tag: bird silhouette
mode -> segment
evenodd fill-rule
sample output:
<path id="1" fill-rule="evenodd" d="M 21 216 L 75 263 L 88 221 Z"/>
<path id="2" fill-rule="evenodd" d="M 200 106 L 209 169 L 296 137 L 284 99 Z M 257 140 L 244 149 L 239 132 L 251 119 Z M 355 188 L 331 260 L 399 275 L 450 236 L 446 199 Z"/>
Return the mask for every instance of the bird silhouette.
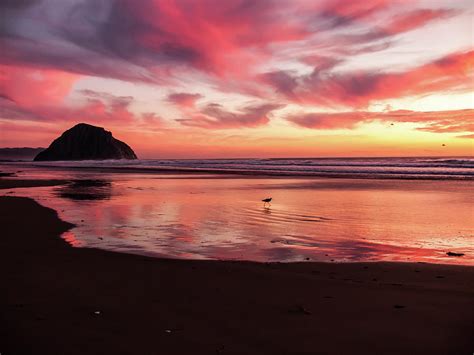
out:
<path id="1" fill-rule="evenodd" d="M 272 199 L 271 197 L 269 198 L 263 199 L 262 202 L 264 202 L 264 206 L 266 206 L 267 202 L 270 206 L 271 204 Z"/>

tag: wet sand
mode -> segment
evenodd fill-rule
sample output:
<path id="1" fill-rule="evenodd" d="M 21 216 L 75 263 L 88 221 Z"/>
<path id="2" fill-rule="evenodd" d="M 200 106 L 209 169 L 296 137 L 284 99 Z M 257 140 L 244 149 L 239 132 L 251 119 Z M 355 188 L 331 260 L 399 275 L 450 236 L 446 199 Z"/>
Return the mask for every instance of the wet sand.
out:
<path id="1" fill-rule="evenodd" d="M 298 262 L 302 261 L 337 262 L 361 262 L 382 261 L 444 263 L 474 266 L 474 220 L 472 215 L 474 200 L 469 192 L 474 186 L 473 182 L 459 181 L 400 181 L 344 179 L 218 179 L 214 177 L 189 175 L 101 174 L 86 172 L 53 172 L 47 169 L 33 169 L 23 171 L 7 182 L 18 186 L 29 184 L 56 184 L 51 179 L 66 181 L 65 185 L 48 187 L 11 189 L 0 194 L 33 198 L 41 204 L 57 211 L 61 219 L 76 224 L 76 228 L 66 234 L 71 245 L 164 258 L 225 260 L 248 260 L 262 262 Z M 272 206 L 264 206 L 260 199 L 269 196 L 273 197 Z M 466 254 L 461 258 L 447 257 L 448 251 Z"/>
<path id="2" fill-rule="evenodd" d="M 64 180 L 36 180 L 20 179 L 22 180 L 16 179 L 0 179 L 0 189 L 21 188 L 38 187 L 55 186 L 65 184 L 68 182 Z"/>
<path id="3" fill-rule="evenodd" d="M 320 263 L 268 263 L 171 260 L 116 253 L 101 250 L 73 248 L 58 236 L 72 226 L 60 220 L 54 210 L 48 209 L 27 198 L 0 196 L 0 222 L 3 228 L 0 243 L 1 276 L 3 283 L 0 340 L 0 354 L 246 354 L 402 354 L 472 354 L 474 345 L 474 267 L 411 263 L 358 263 L 342 264 Z"/>

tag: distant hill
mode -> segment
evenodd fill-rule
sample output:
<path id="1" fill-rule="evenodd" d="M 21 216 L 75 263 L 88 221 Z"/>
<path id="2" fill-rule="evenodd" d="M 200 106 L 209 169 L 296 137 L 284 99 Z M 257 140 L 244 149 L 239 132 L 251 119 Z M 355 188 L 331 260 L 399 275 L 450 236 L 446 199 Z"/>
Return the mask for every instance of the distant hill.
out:
<path id="1" fill-rule="evenodd" d="M 137 159 L 137 157 L 131 148 L 125 143 L 114 138 L 111 132 L 107 131 L 103 127 L 98 127 L 83 123 L 80 123 L 64 132 L 61 136 L 54 140 L 48 148 L 38 154 L 33 160 L 38 161 L 77 160 L 93 160 L 116 159 Z"/>
<path id="2" fill-rule="evenodd" d="M 19 148 L 0 148 L 0 160 L 33 160 L 36 155 L 46 149 L 40 147 L 36 148 L 26 147 L 21 147 Z"/>

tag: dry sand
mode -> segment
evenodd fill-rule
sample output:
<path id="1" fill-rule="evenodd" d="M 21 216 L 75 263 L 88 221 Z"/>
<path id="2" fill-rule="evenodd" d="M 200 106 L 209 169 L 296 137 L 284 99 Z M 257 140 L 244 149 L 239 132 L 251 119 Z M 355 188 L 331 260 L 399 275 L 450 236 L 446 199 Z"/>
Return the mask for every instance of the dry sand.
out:
<path id="1" fill-rule="evenodd" d="M 89 249 L 72 248 L 58 236 L 72 226 L 60 220 L 55 211 L 41 206 L 30 198 L 0 197 L 1 244 L 0 249 L 2 290 L 1 301 L 0 354 L 31 354 L 431 354 L 472 354 L 474 350 L 474 267 L 403 263 L 356 263 L 348 264 L 302 263 L 293 264 L 209 261 L 168 260 Z"/>

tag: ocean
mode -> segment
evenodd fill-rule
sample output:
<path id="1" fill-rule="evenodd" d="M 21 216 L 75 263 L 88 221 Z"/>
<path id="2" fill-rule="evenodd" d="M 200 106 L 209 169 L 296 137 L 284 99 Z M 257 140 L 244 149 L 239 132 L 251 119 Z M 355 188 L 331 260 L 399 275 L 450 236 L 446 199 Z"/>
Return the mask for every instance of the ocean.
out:
<path id="1" fill-rule="evenodd" d="M 128 161 L 124 160 L 87 161 L 59 162 L 43 162 L 33 163 L 37 166 L 48 166 L 93 168 L 132 169 L 144 171 L 180 171 L 226 173 L 235 174 L 258 175 L 305 176 L 337 177 L 352 178 L 386 178 L 409 179 L 474 179 L 474 158 L 470 157 L 403 157 L 401 158 L 304 158 L 290 159 L 284 158 L 256 159 L 153 159 Z"/>

